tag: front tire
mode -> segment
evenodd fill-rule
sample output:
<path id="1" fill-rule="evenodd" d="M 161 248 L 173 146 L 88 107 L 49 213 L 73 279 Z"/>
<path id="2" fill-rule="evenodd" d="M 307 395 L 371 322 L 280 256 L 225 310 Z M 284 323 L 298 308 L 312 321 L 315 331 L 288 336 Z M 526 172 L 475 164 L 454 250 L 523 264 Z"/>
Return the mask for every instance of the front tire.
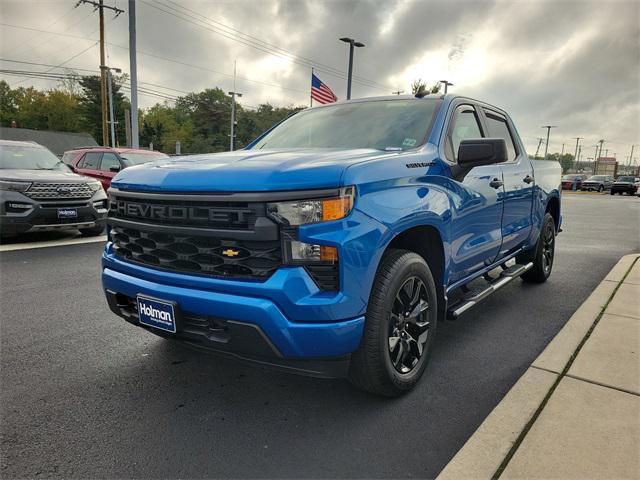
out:
<path id="1" fill-rule="evenodd" d="M 360 346 L 352 355 L 349 376 L 350 381 L 358 388 L 376 394 L 391 397 L 397 397 L 411 390 L 421 377 L 427 365 L 436 329 L 438 313 L 438 296 L 433 275 L 423 257 L 407 250 L 391 249 L 384 254 L 375 279 L 368 305 L 363 336 Z"/>
<path id="2" fill-rule="evenodd" d="M 534 250 L 529 253 L 521 255 L 517 257 L 517 262 L 525 264 L 529 262 L 533 262 L 533 267 L 521 276 L 522 280 L 529 283 L 542 283 L 546 281 L 550 275 L 553 266 L 555 250 L 555 235 L 556 237 L 555 223 L 553 217 L 547 212 L 544 217 L 543 224 L 538 241 Z"/>

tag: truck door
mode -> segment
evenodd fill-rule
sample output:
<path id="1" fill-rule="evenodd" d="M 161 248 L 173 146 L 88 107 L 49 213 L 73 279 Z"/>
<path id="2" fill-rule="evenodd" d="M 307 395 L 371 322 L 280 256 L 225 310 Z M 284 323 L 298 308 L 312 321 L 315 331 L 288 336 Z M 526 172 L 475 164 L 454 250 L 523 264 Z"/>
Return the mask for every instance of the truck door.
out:
<path id="1" fill-rule="evenodd" d="M 502 221 L 502 246 L 500 250 L 500 256 L 504 256 L 516 250 L 526 242 L 530 234 L 532 225 L 532 209 L 534 185 L 534 174 L 531 162 L 522 148 L 519 147 L 513 127 L 503 114 L 483 107 L 484 118 L 489 136 L 504 139 L 506 143 L 508 154 L 508 161 L 500 165 L 503 176 L 505 194 Z"/>
<path id="2" fill-rule="evenodd" d="M 502 195 L 503 197 L 502 174 L 499 165 L 487 165 L 473 168 L 462 178 L 453 180 L 451 196 L 453 204 L 451 232 L 452 242 L 450 284 L 492 263 L 496 259 L 501 245 Z M 481 126 L 477 110 L 473 105 L 463 104 L 457 106 L 450 118 L 445 141 L 445 155 L 449 161 L 455 163 L 460 142 L 465 139 L 481 138 L 487 136 Z"/>

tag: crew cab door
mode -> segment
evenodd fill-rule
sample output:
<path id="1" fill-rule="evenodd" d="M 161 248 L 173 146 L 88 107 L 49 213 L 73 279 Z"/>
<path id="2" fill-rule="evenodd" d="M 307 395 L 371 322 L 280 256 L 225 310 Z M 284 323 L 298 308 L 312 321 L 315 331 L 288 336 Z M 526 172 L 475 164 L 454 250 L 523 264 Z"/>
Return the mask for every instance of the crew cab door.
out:
<path id="1" fill-rule="evenodd" d="M 532 226 L 532 209 L 534 185 L 534 173 L 531 162 L 516 140 L 516 135 L 513 127 L 503 114 L 487 108 L 483 108 L 482 112 L 489 136 L 495 138 L 504 138 L 507 147 L 508 157 L 507 162 L 500 164 L 504 183 L 504 193 L 502 223 L 502 244 L 499 256 L 505 256 L 521 247 L 528 240 Z"/>
<path id="2" fill-rule="evenodd" d="M 472 168 L 463 178 L 453 178 L 451 197 L 453 204 L 451 231 L 451 266 L 449 282 L 452 283 L 467 276 L 493 262 L 498 255 L 502 240 L 501 230 L 503 189 L 502 184 L 502 171 L 498 165 L 485 165 Z M 445 155 L 450 162 L 456 163 L 459 145 L 462 140 L 486 137 L 488 136 L 482 127 L 476 105 L 464 103 L 456 106 L 446 126 Z"/>
<path id="3" fill-rule="evenodd" d="M 78 162 L 76 168 L 77 173 L 95 178 L 100 179 L 100 163 L 102 156 L 102 152 L 87 152 Z"/>
<path id="4" fill-rule="evenodd" d="M 123 166 L 118 156 L 113 153 L 109 152 L 105 152 L 102 156 L 100 167 L 100 180 L 103 185 L 105 191 L 110 187 L 111 181 L 118 171 L 123 168 Z M 119 169 L 116 172 L 111 170 L 116 167 Z"/>

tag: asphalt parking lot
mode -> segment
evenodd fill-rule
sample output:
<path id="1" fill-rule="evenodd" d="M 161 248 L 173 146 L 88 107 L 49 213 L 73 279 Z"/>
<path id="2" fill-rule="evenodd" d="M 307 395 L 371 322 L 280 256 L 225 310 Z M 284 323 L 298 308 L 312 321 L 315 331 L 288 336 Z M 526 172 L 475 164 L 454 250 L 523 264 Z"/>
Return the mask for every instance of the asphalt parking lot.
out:
<path id="1" fill-rule="evenodd" d="M 142 477 L 335 477 L 384 478 L 433 477 L 440 471 L 622 255 L 640 250 L 640 202 L 639 198 L 568 194 L 563 197 L 564 232 L 558 237 L 554 271 L 548 283 L 534 286 L 516 281 L 455 322 L 440 324 L 432 361 L 421 383 L 411 394 L 396 400 L 381 399 L 359 392 L 341 380 L 316 380 L 259 369 L 183 348 L 125 323 L 109 312 L 99 284 L 101 242 L 0 252 L 1 348 L 1 477 L 123 478 Z"/>

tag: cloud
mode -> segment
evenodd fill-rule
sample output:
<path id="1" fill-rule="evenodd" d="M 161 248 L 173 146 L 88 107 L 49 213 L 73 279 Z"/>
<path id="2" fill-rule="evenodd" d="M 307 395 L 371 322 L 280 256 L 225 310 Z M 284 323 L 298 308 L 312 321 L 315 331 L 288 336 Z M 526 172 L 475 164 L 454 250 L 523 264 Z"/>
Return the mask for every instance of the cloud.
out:
<path id="1" fill-rule="evenodd" d="M 556 124 L 549 149 L 554 151 L 573 143 L 572 137 L 585 137 L 585 149 L 600 138 L 608 139 L 620 155 L 627 155 L 631 143 L 640 143 L 640 1 L 512 1 L 294 0 L 160 1 L 138 4 L 139 79 L 183 91 L 195 91 L 216 86 L 231 91 L 234 59 L 239 63 L 236 89 L 244 94 L 240 102 L 251 105 L 262 103 L 307 105 L 311 60 L 317 67 L 316 72 L 341 98 L 345 97 L 348 47 L 337 38 L 348 35 L 367 45 L 355 51 L 353 96 L 387 95 L 397 89 L 408 91 L 415 77 L 433 82 L 446 78 L 455 84 L 451 91 L 471 96 L 499 105 L 512 114 L 529 150 L 534 152 L 544 124 Z M 76 0 L 2 0 L 2 19 L 7 23 L 97 38 L 97 17 L 87 5 L 73 9 Z M 3 27 L 0 32 L 1 57 L 45 63 L 58 64 L 91 45 L 88 41 Z M 109 63 L 128 71 L 127 14 L 114 19 L 108 13 L 107 32 Z M 69 62 L 70 67 L 97 68 L 99 51 L 95 47 Z M 150 106 L 159 99 L 141 96 L 142 105 Z M 127 3 L 122 0 L 106 0 L 126 10 Z M 34 81 L 40 87 L 51 85 L 41 80 Z M 221 23 L 242 32 L 222 28 Z M 276 56 L 263 51 L 276 49 Z"/>

